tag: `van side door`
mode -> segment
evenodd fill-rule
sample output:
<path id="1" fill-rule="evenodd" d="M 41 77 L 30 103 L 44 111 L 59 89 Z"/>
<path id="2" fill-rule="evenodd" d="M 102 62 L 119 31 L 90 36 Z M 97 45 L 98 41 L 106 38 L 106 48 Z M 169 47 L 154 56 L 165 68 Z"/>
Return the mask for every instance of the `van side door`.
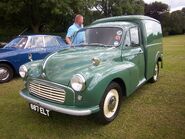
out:
<path id="1" fill-rule="evenodd" d="M 139 27 L 136 26 L 134 27 L 129 28 L 126 34 L 124 44 L 122 55 L 123 62 L 124 61 L 129 61 L 131 62 L 136 66 L 131 70 L 130 75 L 130 84 L 133 89 L 132 91 L 134 91 L 135 88 L 145 81 L 145 64 L 144 51 L 143 46 L 141 42 L 141 37 Z"/>

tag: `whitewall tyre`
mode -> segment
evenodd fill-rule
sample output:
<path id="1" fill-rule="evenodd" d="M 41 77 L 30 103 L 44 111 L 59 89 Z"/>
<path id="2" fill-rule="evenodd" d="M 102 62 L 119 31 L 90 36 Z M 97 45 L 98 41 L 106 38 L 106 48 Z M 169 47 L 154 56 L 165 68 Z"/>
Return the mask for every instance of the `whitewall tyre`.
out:
<path id="1" fill-rule="evenodd" d="M 151 83 L 154 83 L 158 81 L 159 75 L 159 63 L 156 63 L 154 70 L 154 74 L 152 78 L 150 80 Z"/>
<path id="2" fill-rule="evenodd" d="M 100 122 L 101 123 L 105 124 L 109 123 L 114 120 L 117 116 L 119 112 L 120 107 L 122 99 L 122 90 L 119 84 L 115 82 L 112 82 L 106 89 L 103 97 L 100 103 L 100 112 L 98 114 L 98 118 Z"/>

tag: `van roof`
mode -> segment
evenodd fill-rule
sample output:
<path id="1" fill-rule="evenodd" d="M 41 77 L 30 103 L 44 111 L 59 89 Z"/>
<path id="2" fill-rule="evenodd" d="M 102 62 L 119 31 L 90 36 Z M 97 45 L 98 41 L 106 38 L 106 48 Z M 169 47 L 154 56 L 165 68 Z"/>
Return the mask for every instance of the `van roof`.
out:
<path id="1" fill-rule="evenodd" d="M 153 18 L 147 16 L 139 15 L 129 15 L 127 16 L 117 16 L 105 18 L 99 19 L 93 22 L 92 24 L 102 23 L 109 22 L 123 21 L 138 22 L 142 20 L 150 20 L 160 23 L 159 21 Z"/>
<path id="2" fill-rule="evenodd" d="M 96 27 L 119 27 L 124 28 L 122 27 L 126 28 L 124 27 L 131 27 L 136 25 L 134 23 L 125 21 L 121 22 L 117 21 L 119 22 L 101 22 L 103 23 L 99 22 L 101 23 L 92 24 L 89 26 L 87 26 L 87 28 Z"/>

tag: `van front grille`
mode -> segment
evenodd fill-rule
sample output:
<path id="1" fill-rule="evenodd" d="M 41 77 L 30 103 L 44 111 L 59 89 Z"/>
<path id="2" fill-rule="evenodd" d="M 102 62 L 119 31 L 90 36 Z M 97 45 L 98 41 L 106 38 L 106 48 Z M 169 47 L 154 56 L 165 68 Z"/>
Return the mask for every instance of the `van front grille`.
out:
<path id="1" fill-rule="evenodd" d="M 58 102 L 63 103 L 64 103 L 65 99 L 65 95 L 66 93 L 64 89 L 51 86 L 52 85 L 47 85 L 40 82 L 34 83 L 36 82 L 30 82 L 29 86 L 29 90 L 31 94 L 38 96 L 42 98 Z"/>

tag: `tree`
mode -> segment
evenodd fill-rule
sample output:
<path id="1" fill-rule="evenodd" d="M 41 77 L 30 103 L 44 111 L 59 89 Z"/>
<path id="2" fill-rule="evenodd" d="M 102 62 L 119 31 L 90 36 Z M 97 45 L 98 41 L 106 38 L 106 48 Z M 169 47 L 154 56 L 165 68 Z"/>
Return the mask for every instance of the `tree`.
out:
<path id="1" fill-rule="evenodd" d="M 99 13 L 103 15 L 105 17 L 121 15 L 132 14 L 143 14 L 144 12 L 144 4 L 143 0 L 118 0 L 120 1 L 116 0 L 96 0 L 98 1 L 94 1 L 93 7 L 95 7 Z"/>
<path id="2" fill-rule="evenodd" d="M 172 11 L 170 18 L 170 25 L 171 29 L 170 34 L 182 34 L 185 29 L 184 24 L 185 26 L 185 17 L 183 11 L 184 10 L 178 10 L 173 12 Z"/>
<path id="3" fill-rule="evenodd" d="M 159 2 L 154 2 L 150 4 L 145 4 L 145 11 L 144 9 L 145 15 L 146 15 L 154 18 L 160 21 L 161 21 L 160 15 L 164 14 L 165 12 L 169 12 L 169 6 L 166 4 Z"/>
<path id="4" fill-rule="evenodd" d="M 83 0 L 75 0 L 71 1 L 67 0 L 1 0 L 0 4 L 0 8 L 1 8 L 0 14 L 2 25 L 9 23 L 9 27 L 14 25 L 19 26 L 29 26 L 32 28 L 33 32 L 38 33 L 40 29 L 44 24 L 51 25 L 56 25 L 56 23 L 61 24 L 59 23 L 65 24 L 65 23 L 69 24 L 69 20 L 73 20 L 72 19 L 76 13 L 81 13 L 79 12 L 85 13 L 86 8 L 85 3 Z"/>
<path id="5" fill-rule="evenodd" d="M 9 31 L 9 33 L 12 32 L 15 34 L 15 32 L 19 32 L 25 28 L 30 28 L 34 33 L 38 33 L 43 29 L 48 32 L 62 32 L 66 31 L 68 27 L 72 24 L 75 14 L 81 13 L 80 14 L 84 15 L 85 19 L 85 24 L 90 24 L 94 20 L 98 18 L 106 17 L 111 16 L 131 14 L 144 14 L 144 4 L 143 0 L 70 0 L 72 1 L 66 0 L 0 0 L 0 16 L 1 20 L 0 25 L 0 32 L 4 31 L 5 32 Z M 91 10 L 95 8 L 97 10 Z"/>
<path id="6" fill-rule="evenodd" d="M 183 8 L 182 8 L 181 12 L 182 10 L 183 20 L 182 21 L 184 22 L 183 25 L 184 23 L 183 32 L 184 34 L 185 32 L 185 11 L 185 7 Z"/>
<path id="7" fill-rule="evenodd" d="M 163 32 L 163 35 L 166 35 L 164 36 L 169 35 L 169 33 L 171 30 L 171 26 L 170 17 L 170 13 L 168 12 L 164 12 L 166 13 L 161 14 L 160 18 Z"/>

